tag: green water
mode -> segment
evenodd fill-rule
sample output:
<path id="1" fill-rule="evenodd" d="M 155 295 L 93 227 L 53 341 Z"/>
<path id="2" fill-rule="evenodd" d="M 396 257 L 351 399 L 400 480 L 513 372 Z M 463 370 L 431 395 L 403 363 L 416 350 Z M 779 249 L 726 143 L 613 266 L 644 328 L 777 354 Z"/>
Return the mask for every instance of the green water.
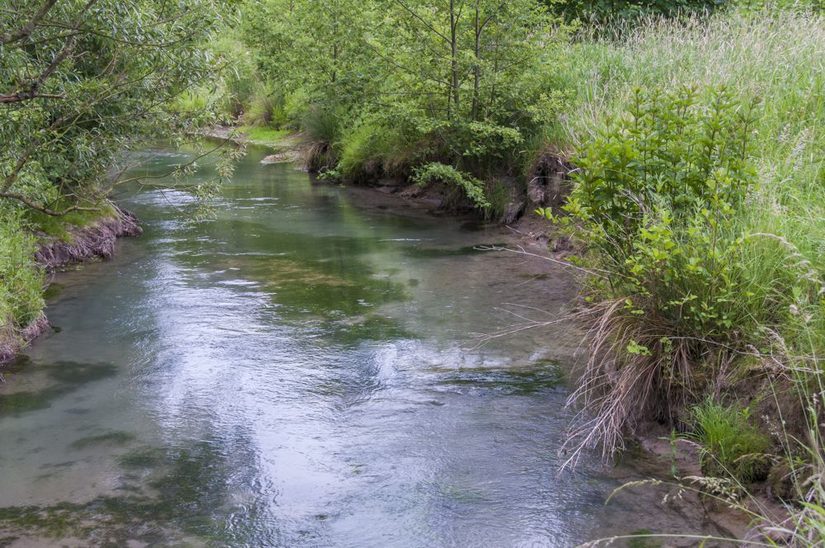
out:
<path id="1" fill-rule="evenodd" d="M 116 259 L 59 275 L 47 312 L 57 331 L 32 345 L 27 356 L 5 370 L 6 383 L 0 389 L 0 546 L 452 546 L 567 546 L 599 536 L 640 530 L 697 532 L 708 527 L 699 519 L 660 505 L 661 492 L 637 490 L 604 506 L 605 499 L 618 484 L 647 474 L 637 466 L 604 467 L 592 459 L 573 472 L 558 476 L 559 452 L 571 414 L 564 409 L 565 378 L 582 337 L 562 324 L 513 334 L 481 346 L 482 336 L 519 325 L 525 317 L 547 320 L 560 316 L 575 294 L 569 275 L 544 261 L 476 250 L 475 245 L 509 242 L 507 231 L 468 220 L 440 217 L 387 197 L 320 184 L 288 165 L 260 166 L 261 152 L 253 151 L 240 165 L 234 181 L 222 189 L 211 220 L 191 222 L 195 204 L 184 192 L 152 190 L 126 193 L 120 200 L 144 221 L 144 237 L 120 241 Z M 155 173 L 185 158 L 185 154 L 157 150 L 143 155 L 146 171 Z"/>

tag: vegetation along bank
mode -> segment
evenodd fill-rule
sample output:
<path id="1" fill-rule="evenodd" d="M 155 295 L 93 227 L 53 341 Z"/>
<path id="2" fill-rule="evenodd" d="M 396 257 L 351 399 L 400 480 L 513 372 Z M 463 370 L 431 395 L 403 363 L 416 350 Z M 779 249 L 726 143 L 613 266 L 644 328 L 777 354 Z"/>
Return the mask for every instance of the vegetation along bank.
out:
<path id="1" fill-rule="evenodd" d="M 218 124 L 238 127 L 253 140 L 276 143 L 297 134 L 306 167 L 325 180 L 403 189 L 405 194 L 436 193 L 445 209 L 471 209 L 491 221 L 511 222 L 523 215 L 540 220 L 578 251 L 566 260 L 581 274 L 582 298 L 576 317 L 588 331 L 589 351 L 570 402 L 582 411 L 570 432 L 568 465 L 595 447 L 612 459 L 630 435 L 655 428 L 700 445 L 702 477 L 673 477 L 674 483 L 747 512 L 764 541 L 811 545 L 825 537 L 822 355 L 825 345 L 825 26 L 821 2 L 639 2 L 436 0 L 198 2 L 184 9 L 149 0 L 134 1 L 123 11 L 112 1 L 34 5 L 4 10 L 2 44 L 3 156 L 0 166 L 3 249 L 1 307 L 7 333 L 17 333 L 40 316 L 43 279 L 34 262 L 32 236 L 43 220 L 101 207 L 135 150 L 157 136 L 178 140 Z M 785 507 L 781 517 L 769 514 L 752 494 L 766 490 Z M 236 147 L 225 146 L 216 179 L 231 176 Z M 210 184 L 185 189 L 208 204 Z M 54 19 L 76 32 L 71 38 L 52 32 Z"/>

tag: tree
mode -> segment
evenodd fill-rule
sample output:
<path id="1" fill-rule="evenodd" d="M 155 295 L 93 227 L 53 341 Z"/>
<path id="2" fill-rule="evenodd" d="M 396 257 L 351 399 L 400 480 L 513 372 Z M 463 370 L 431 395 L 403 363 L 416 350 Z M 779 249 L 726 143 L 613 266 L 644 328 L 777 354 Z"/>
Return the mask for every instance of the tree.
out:
<path id="1" fill-rule="evenodd" d="M 193 0 L 185 3 L 155 0 L 0 0 L 0 103 L 0 206 L 34 210 L 54 217 L 76 210 L 96 210 L 123 167 L 124 153 L 151 136 L 175 136 L 187 130 L 187 120 L 175 120 L 165 108 L 177 95 L 211 75 L 210 56 L 201 46 L 220 23 L 220 15 L 226 7 L 221 0 Z"/>
<path id="2" fill-rule="evenodd" d="M 373 21 L 372 2 L 360 0 L 266 0 L 247 5 L 242 18 L 242 26 L 246 42 L 258 52 L 258 62 L 267 80 L 281 95 L 301 94 L 306 104 L 329 103 L 351 105 L 369 96 L 378 76 L 370 63 L 374 57 L 365 40 Z"/>
<path id="3" fill-rule="evenodd" d="M 392 66 L 397 70 L 397 81 L 403 86 L 420 90 L 429 89 L 430 93 L 411 94 L 430 101 L 429 111 L 448 120 L 502 120 L 512 113 L 515 102 L 511 89 L 521 94 L 526 91 L 521 85 L 552 51 L 549 47 L 554 41 L 554 20 L 545 8 L 532 0 L 430 0 L 412 3 L 407 0 L 385 0 L 384 36 L 386 41 L 385 50 Z M 505 81 L 514 84 L 512 88 L 501 84 Z"/>

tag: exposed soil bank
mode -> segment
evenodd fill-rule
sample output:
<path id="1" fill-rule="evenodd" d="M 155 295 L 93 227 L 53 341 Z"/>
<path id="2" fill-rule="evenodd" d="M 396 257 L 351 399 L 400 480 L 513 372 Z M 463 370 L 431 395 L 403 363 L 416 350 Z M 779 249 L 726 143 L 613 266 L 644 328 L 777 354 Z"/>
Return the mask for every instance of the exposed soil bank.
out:
<path id="1" fill-rule="evenodd" d="M 40 235 L 41 242 L 35 254 L 35 261 L 48 271 L 54 271 L 72 264 L 98 259 L 107 259 L 113 256 L 117 238 L 127 236 L 137 236 L 143 233 L 137 219 L 132 213 L 113 206 L 116 214 L 101 219 L 88 226 L 70 228 L 68 238 L 61 239 Z M 34 339 L 47 332 L 49 328 L 48 318 L 42 313 L 38 318 L 19 332 L 0 333 L 0 364 L 11 360 Z"/>
<path id="2" fill-rule="evenodd" d="M 109 259 L 113 254 L 117 238 L 125 236 L 137 236 L 143 233 L 136 217 L 128 211 L 122 210 L 115 206 L 116 214 L 110 217 L 104 218 L 86 227 L 70 228 L 68 239 L 54 239 L 43 241 L 35 255 L 36 261 L 48 270 L 55 270 L 74 263 L 83 262 L 97 258 Z"/>

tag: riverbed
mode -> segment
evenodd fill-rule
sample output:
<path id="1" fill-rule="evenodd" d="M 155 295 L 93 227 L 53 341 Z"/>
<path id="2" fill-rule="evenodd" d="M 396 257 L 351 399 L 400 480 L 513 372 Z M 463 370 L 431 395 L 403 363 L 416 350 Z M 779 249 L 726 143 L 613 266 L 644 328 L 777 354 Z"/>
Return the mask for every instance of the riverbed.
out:
<path id="1" fill-rule="evenodd" d="M 263 151 L 253 150 L 240 163 L 233 182 L 222 187 L 209 216 L 199 220 L 191 195 L 171 187 L 126 191 L 118 201 L 143 221 L 144 236 L 120 241 L 114 260 L 82 266 L 55 277 L 47 312 L 55 331 L 32 345 L 25 356 L 5 369 L 0 389 L 0 546 L 109 545 L 422 547 L 439 546 L 568 546 L 601 537 L 643 531 L 717 533 L 699 509 L 662 504 L 662 490 L 636 489 L 604 502 L 621 483 L 644 478 L 663 467 L 643 459 L 612 467 L 586 457 L 577 469 L 559 474 L 560 450 L 573 412 L 564 407 L 582 333 L 561 320 L 577 294 L 571 272 L 538 258 L 485 250 L 484 245 L 514 245 L 512 232 L 471 219 L 439 215 L 391 196 L 316 182 L 290 164 L 260 166 Z M 188 158 L 188 153 L 159 149 L 142 153 L 143 172 L 155 175 Z M 528 320 L 549 323 L 540 329 L 518 330 Z M 209 162 L 190 182 L 209 177 Z"/>

